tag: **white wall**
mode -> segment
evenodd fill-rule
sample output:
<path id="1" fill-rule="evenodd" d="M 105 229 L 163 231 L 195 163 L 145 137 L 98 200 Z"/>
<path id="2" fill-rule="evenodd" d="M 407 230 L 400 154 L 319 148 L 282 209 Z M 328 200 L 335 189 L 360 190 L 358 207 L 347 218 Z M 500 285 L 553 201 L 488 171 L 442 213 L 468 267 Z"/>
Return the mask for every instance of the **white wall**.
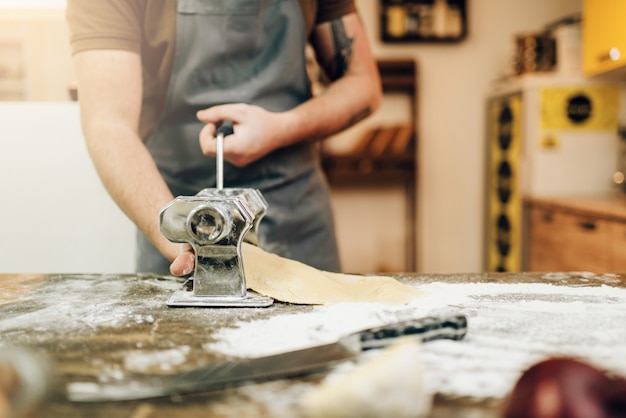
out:
<path id="1" fill-rule="evenodd" d="M 501 76 L 512 57 L 514 35 L 523 32 L 541 30 L 545 24 L 581 10 L 582 0 L 469 0 L 469 37 L 458 44 L 435 44 L 383 45 L 379 40 L 378 1 L 356 0 L 373 45 L 375 54 L 380 57 L 415 57 L 419 69 L 418 127 L 419 138 L 418 169 L 418 270 L 426 272 L 474 272 L 483 270 L 483 218 L 485 143 L 485 101 L 492 81 Z"/>
<path id="2" fill-rule="evenodd" d="M 78 103 L 68 102 L 0 102 L 0 193 L 2 197 L 0 207 L 0 273 L 122 273 L 134 271 L 134 227 L 108 196 L 96 174 L 85 147 L 80 126 Z"/>

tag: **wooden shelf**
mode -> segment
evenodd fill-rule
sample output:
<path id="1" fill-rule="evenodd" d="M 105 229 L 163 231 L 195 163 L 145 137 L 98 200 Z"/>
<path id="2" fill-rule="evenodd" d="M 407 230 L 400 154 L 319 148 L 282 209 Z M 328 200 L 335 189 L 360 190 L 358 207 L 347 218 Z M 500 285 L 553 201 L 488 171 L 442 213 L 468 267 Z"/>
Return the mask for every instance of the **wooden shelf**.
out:
<path id="1" fill-rule="evenodd" d="M 415 271 L 417 267 L 416 257 L 417 249 L 417 229 L 416 224 L 417 192 L 416 187 L 417 147 L 416 120 L 417 72 L 414 60 L 391 59 L 378 61 L 378 66 L 381 77 L 383 93 L 399 93 L 409 96 L 411 120 L 403 124 L 393 124 L 377 126 L 363 133 L 350 150 L 341 154 L 331 153 L 321 146 L 321 163 L 331 186 L 346 187 L 385 187 L 391 185 L 401 185 L 405 189 L 406 213 L 405 223 L 407 227 L 406 240 L 406 271 Z"/>
<path id="2" fill-rule="evenodd" d="M 468 31 L 467 4 L 466 0 L 445 0 L 447 10 L 438 9 L 435 5 L 433 0 L 380 0 L 379 6 L 380 22 L 380 35 L 383 42 L 390 43 L 458 43 L 467 37 Z M 437 18 L 433 13 L 440 12 L 439 17 L 444 19 L 444 32 L 438 36 L 432 22 Z"/>
<path id="3" fill-rule="evenodd" d="M 416 147 L 417 137 L 413 120 L 407 124 L 401 125 L 380 126 L 365 132 L 348 154 L 338 154 L 326 152 L 322 146 L 322 164 L 331 183 L 363 183 L 395 181 L 405 182 L 410 181 L 412 186 L 415 179 L 416 161 Z M 377 61 L 382 83 L 383 93 L 397 92 L 408 94 L 412 102 L 411 114 L 415 116 L 416 80 L 416 66 L 413 60 L 392 59 Z"/>
<path id="4" fill-rule="evenodd" d="M 393 125 L 395 126 L 379 127 L 366 132 L 359 140 L 356 146 L 350 154 L 343 155 L 339 154 L 322 154 L 322 165 L 332 183 L 377 182 L 394 182 L 413 181 L 415 173 L 415 133 L 412 125 Z"/>
<path id="5" fill-rule="evenodd" d="M 413 60 L 390 59 L 378 61 L 378 66 L 384 92 L 414 92 L 416 88 L 416 66 Z"/>

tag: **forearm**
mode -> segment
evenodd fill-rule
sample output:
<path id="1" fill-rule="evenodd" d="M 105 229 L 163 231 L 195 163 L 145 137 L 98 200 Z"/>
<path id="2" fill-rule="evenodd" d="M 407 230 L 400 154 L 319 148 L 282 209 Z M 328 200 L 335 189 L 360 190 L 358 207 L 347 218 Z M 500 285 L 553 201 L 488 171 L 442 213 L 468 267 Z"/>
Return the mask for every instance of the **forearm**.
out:
<path id="1" fill-rule="evenodd" d="M 85 128 L 85 133 L 88 150 L 103 184 L 113 199 L 121 209 L 136 225 L 167 259 L 173 260 L 178 253 L 177 247 L 162 236 L 159 229 L 159 212 L 162 207 L 174 198 L 163 180 L 146 148 L 134 132 L 129 131 L 122 126 L 106 123 L 102 121 Z"/>
<path id="2" fill-rule="evenodd" d="M 259 107 L 240 103 L 214 106 L 198 112 L 197 117 L 207 124 L 200 133 L 200 145 L 205 155 L 216 155 L 215 124 L 228 119 L 235 121 L 235 132 L 224 145 L 224 158 L 240 168 L 279 148 L 287 147 L 300 142 L 323 139 L 353 125 L 375 111 L 380 106 L 382 91 L 378 70 L 358 15 L 354 13 L 317 26 L 311 39 L 318 60 L 333 83 L 322 93 L 286 112 L 270 112 Z"/>
<path id="3" fill-rule="evenodd" d="M 380 77 L 358 14 L 350 14 L 334 21 L 325 23 L 316 28 L 312 41 L 319 62 L 332 82 L 324 92 L 290 111 L 287 119 L 289 123 L 287 130 L 292 138 L 309 139 L 318 139 L 327 137 L 351 126 L 373 113 L 379 107 L 382 97 Z"/>
<path id="4" fill-rule="evenodd" d="M 141 74 L 140 57 L 132 52 L 109 50 L 95 50 L 78 53 L 74 58 L 78 82 L 82 124 L 88 150 L 104 186 L 118 205 L 133 222 L 145 233 L 148 238 L 167 258 L 172 259 L 177 255 L 177 247 L 169 242 L 160 234 L 158 216 L 160 208 L 172 199 L 171 193 L 160 175 L 154 162 L 138 134 L 138 124 L 141 105 Z"/>
<path id="5" fill-rule="evenodd" d="M 368 85 L 373 81 L 368 77 L 352 76 L 333 83 L 325 92 L 290 110 L 286 116 L 287 122 L 286 132 L 290 132 L 289 137 L 295 140 L 317 140 L 326 138 L 352 126 L 377 110 L 380 104 L 380 95 Z"/>
<path id="6" fill-rule="evenodd" d="M 235 124 L 235 132 L 224 145 L 224 158 L 234 165 L 242 167 L 261 158 L 276 149 L 290 146 L 300 142 L 320 140 L 349 127 L 367 116 L 378 108 L 380 101 L 379 81 L 377 75 L 355 73 L 344 77 L 334 83 L 322 94 L 311 99 L 290 110 L 282 112 L 269 112 L 257 106 L 242 104 L 229 104 L 211 107 L 198 112 L 198 118 L 207 124 L 200 133 L 200 145 L 205 155 L 216 155 L 216 141 L 214 137 L 215 124 L 222 120 L 233 120 Z"/>

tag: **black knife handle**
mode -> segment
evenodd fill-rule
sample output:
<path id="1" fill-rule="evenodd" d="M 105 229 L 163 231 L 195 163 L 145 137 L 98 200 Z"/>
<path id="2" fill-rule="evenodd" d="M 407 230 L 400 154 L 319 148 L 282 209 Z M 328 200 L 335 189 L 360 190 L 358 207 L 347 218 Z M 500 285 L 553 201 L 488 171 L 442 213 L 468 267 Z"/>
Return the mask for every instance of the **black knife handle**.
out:
<path id="1" fill-rule="evenodd" d="M 448 316 L 436 316 L 407 320 L 364 330 L 357 333 L 361 342 L 363 350 L 385 347 L 393 342 L 395 338 L 403 336 L 414 335 L 420 337 L 422 342 L 430 341 L 440 339 L 446 339 L 459 340 L 463 339 L 467 331 L 467 318 L 463 315 L 452 315 Z"/>
<path id="2" fill-rule="evenodd" d="M 234 128 L 233 121 L 229 120 L 223 120 L 225 121 L 221 121 L 216 124 L 216 128 L 215 137 L 216 137 L 221 134 L 224 138 L 225 137 L 234 133 Z"/>

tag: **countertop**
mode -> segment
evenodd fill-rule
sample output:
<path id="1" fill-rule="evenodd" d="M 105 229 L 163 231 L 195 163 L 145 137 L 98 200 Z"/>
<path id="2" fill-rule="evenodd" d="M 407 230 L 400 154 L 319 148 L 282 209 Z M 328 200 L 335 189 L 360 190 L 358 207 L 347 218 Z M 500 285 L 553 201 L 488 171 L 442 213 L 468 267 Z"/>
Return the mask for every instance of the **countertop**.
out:
<path id="1" fill-rule="evenodd" d="M 425 296 L 408 305 L 398 306 L 347 303 L 330 306 L 304 306 L 276 302 L 271 307 L 234 309 L 169 308 L 164 304 L 170 294 L 181 286 L 180 279 L 167 276 L 98 274 L 0 274 L 0 346 L 26 347 L 50 360 L 56 368 L 58 379 L 51 397 L 42 408 L 42 417 L 241 417 L 301 417 L 298 400 L 336 369 L 299 378 L 268 381 L 209 391 L 148 400 L 100 403 L 77 403 L 66 400 L 65 389 L 69 383 L 125 381 L 134 372 L 160 374 L 192 368 L 218 360 L 267 354 L 271 350 L 284 351 L 292 348 L 288 342 L 311 345 L 325 338 L 331 339 L 349 331 L 397 319 L 447 312 L 462 313 L 468 317 L 468 334 L 462 341 L 440 340 L 422 345 L 427 379 L 435 395 L 432 417 L 470 416 L 475 417 L 498 417 L 510 390 L 523 370 L 539 360 L 552 356 L 574 355 L 619 374 L 626 374 L 626 364 L 619 356 L 626 351 L 626 329 L 622 326 L 626 312 L 626 276 L 619 274 L 570 273 L 396 274 L 398 280 L 423 290 Z"/>

